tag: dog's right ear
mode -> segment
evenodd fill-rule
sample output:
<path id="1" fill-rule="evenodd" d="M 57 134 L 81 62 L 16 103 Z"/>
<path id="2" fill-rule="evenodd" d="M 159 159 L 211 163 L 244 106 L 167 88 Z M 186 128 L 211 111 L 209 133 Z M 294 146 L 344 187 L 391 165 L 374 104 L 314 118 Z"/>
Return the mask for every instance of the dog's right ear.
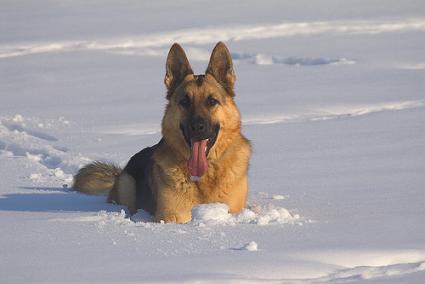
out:
<path id="1" fill-rule="evenodd" d="M 174 43 L 170 49 L 167 57 L 166 64 L 166 73 L 165 77 L 164 82 L 167 88 L 167 99 L 169 99 L 175 90 L 178 86 L 184 79 L 188 75 L 193 73 L 192 69 L 187 58 L 185 53 L 182 47 L 178 44 Z"/>

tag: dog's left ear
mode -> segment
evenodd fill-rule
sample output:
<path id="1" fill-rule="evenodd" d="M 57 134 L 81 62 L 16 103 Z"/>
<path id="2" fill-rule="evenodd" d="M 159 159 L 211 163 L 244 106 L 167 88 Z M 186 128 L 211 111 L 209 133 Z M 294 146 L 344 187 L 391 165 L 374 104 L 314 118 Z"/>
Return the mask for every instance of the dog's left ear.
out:
<path id="1" fill-rule="evenodd" d="M 169 99 L 176 89 L 184 79 L 186 76 L 193 73 L 192 69 L 185 53 L 182 47 L 178 44 L 174 43 L 169 52 L 167 57 L 166 64 L 166 74 L 164 80 L 164 82 L 168 90 L 167 99 Z"/>
<path id="2" fill-rule="evenodd" d="M 236 78 L 230 53 L 226 46 L 223 42 L 218 42 L 212 52 L 208 67 L 205 73 L 211 74 L 226 90 L 228 90 L 231 95 L 233 95 L 233 89 Z"/>

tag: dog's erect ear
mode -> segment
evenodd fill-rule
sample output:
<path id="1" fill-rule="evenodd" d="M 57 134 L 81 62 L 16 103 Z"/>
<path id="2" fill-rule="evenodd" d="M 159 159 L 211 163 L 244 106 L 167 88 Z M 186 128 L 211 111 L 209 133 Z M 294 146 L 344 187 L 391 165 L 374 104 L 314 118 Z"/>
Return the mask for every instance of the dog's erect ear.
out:
<path id="1" fill-rule="evenodd" d="M 211 74 L 224 88 L 228 90 L 230 94 L 233 94 L 233 88 L 236 78 L 230 53 L 229 51 L 223 42 L 219 42 L 215 47 L 212 52 L 208 67 L 207 68 L 206 73 Z"/>
<path id="2" fill-rule="evenodd" d="M 170 49 L 167 57 L 166 64 L 166 73 L 164 81 L 168 91 L 167 94 L 167 99 L 169 99 L 172 94 L 178 86 L 184 79 L 188 74 L 193 74 L 193 72 L 185 53 L 182 47 L 178 44 L 174 43 Z"/>

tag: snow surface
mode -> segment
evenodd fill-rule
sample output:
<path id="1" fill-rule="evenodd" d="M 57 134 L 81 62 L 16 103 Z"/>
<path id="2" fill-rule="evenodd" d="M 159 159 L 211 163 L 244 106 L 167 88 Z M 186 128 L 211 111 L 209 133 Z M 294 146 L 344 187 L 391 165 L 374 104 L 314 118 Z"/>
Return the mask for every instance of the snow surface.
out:
<path id="1" fill-rule="evenodd" d="M 425 279 L 425 92 L 425 4 L 422 0 L 402 1 L 391 0 L 253 1 L 78 1 L 1 1 L 0 10 L 0 282 L 10 283 L 35 282 L 95 282 L 300 283 L 424 283 Z M 124 165 L 132 154 L 160 139 L 160 123 L 165 102 L 164 63 L 168 49 L 174 41 L 182 43 L 197 74 L 204 71 L 212 48 L 219 39 L 225 41 L 232 53 L 238 78 L 236 92 L 244 123 L 243 131 L 252 141 L 254 149 L 250 170 L 249 206 L 239 214 L 231 215 L 224 204 L 201 205 L 193 209 L 193 221 L 185 225 L 153 223 L 150 216 L 142 211 L 129 218 L 122 207 L 105 203 L 105 197 L 80 195 L 70 189 L 73 174 L 84 164 L 99 159 Z"/>

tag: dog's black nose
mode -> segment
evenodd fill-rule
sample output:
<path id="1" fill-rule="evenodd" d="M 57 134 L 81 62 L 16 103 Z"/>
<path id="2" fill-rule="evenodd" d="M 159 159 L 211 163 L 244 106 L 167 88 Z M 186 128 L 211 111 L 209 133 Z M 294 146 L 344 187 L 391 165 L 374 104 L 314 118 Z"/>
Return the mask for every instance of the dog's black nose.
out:
<path id="1" fill-rule="evenodd" d="M 191 130 L 194 132 L 200 132 L 205 131 L 206 127 L 206 125 L 205 120 L 201 118 L 198 118 L 193 121 L 192 120 L 191 126 Z"/>
<path id="2" fill-rule="evenodd" d="M 207 121 L 204 119 L 199 117 L 194 119 L 190 122 L 191 137 L 192 136 L 198 138 L 203 138 L 207 131 Z"/>

